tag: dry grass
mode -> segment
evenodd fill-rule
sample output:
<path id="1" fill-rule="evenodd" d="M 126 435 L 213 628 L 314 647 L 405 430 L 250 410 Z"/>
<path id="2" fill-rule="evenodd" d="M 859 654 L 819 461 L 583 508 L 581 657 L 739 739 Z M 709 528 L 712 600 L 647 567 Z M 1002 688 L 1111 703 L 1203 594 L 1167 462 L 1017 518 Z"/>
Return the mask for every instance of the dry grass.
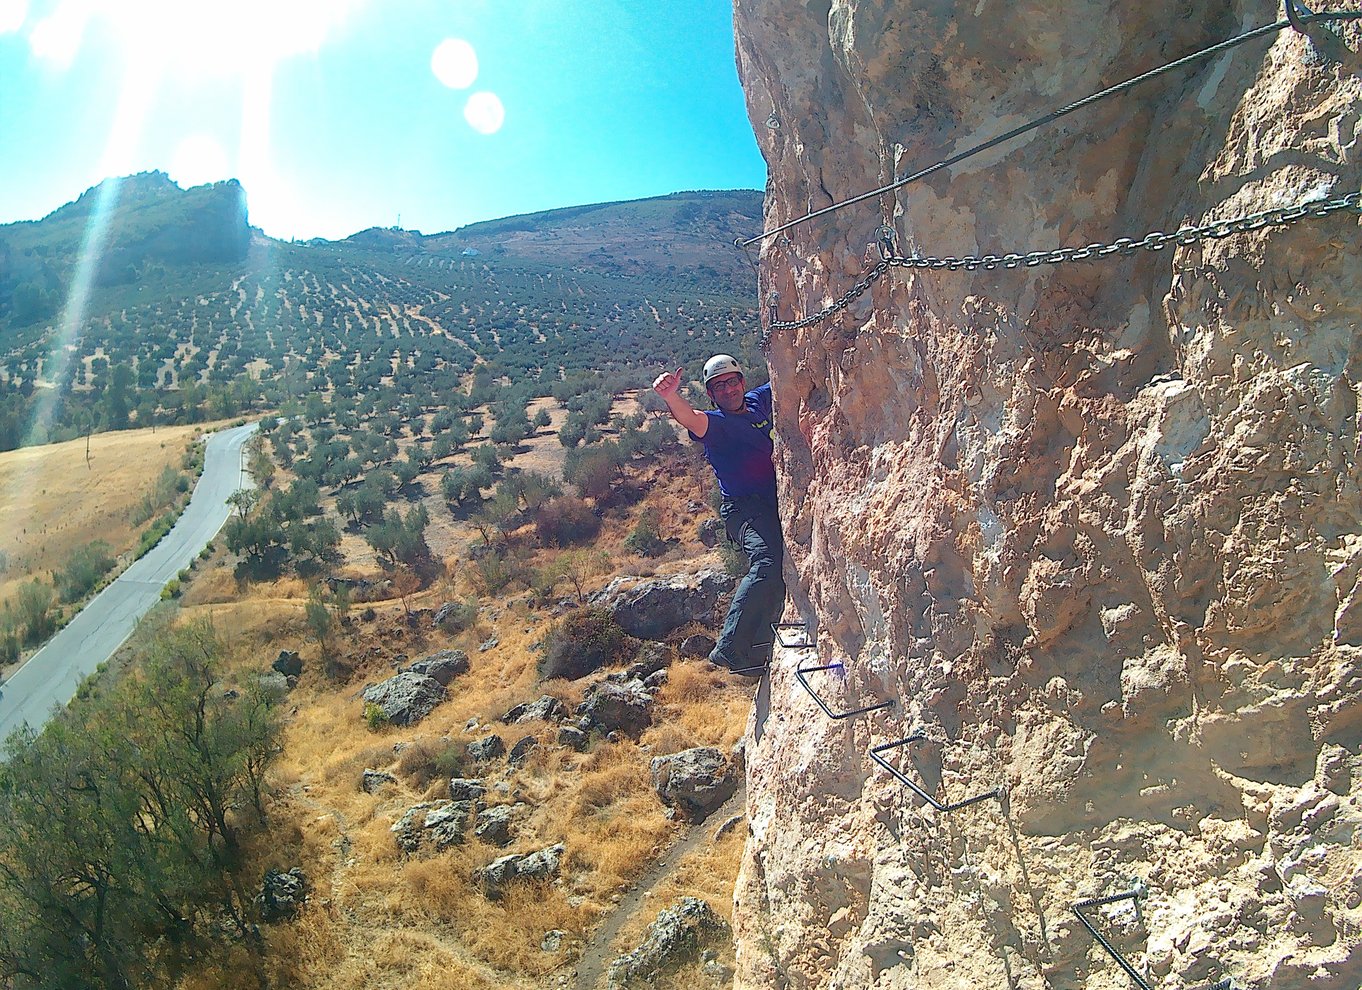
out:
<path id="1" fill-rule="evenodd" d="M 645 900 L 645 907 L 621 927 L 611 949 L 612 956 L 630 951 L 641 943 L 648 926 L 654 922 L 661 910 L 674 906 L 682 897 L 691 896 L 707 902 L 713 910 L 731 924 L 734 888 L 746 838 L 746 827 L 741 823 L 718 840 L 708 842 L 684 856 L 672 871 L 654 886 Z M 697 963 L 658 976 L 650 985 L 657 990 L 690 990 L 699 982 L 709 982 L 697 972 Z M 733 967 L 735 954 L 732 939 L 719 938 L 711 946 L 720 964 Z M 712 831 L 718 827 L 717 823 L 709 822 L 704 825 Z"/>
<path id="2" fill-rule="evenodd" d="M 0 602 L 10 598 L 20 583 L 62 567 L 72 551 L 99 538 L 120 555 L 135 546 L 140 528 L 132 525 L 131 511 L 151 489 L 165 466 L 178 466 L 191 441 L 213 428 L 212 423 L 96 434 L 90 438 L 90 459 L 87 467 L 85 439 L 0 452 L 0 551 L 8 564 L 0 573 Z"/>
<path id="3" fill-rule="evenodd" d="M 654 724 L 638 742 L 595 740 L 584 754 L 557 745 L 557 724 L 502 725 L 499 717 L 512 706 L 548 693 L 575 708 L 591 680 L 539 682 L 533 644 L 542 639 L 554 616 L 530 607 L 527 592 L 483 598 L 475 627 L 453 635 L 432 628 L 427 616 L 408 623 L 399 599 L 355 605 L 337 643 L 351 673 L 339 681 L 327 678 L 303 618 L 308 586 L 296 577 L 238 587 L 231 560 L 220 554 L 198 564 L 180 604 L 182 620 L 207 617 L 230 645 L 228 682 L 240 684 L 266 670 L 281 649 L 300 653 L 305 670 L 286 702 L 284 747 L 274 769 L 270 827 L 251 850 L 252 873 L 302 866 L 311 884 L 310 902 L 296 921 L 267 928 L 270 974 L 275 985 L 303 988 L 527 988 L 555 984 L 590 939 L 591 930 L 679 833 L 651 790 L 650 758 L 704 743 L 730 749 L 744 729 L 752 691 L 697 662 L 677 661 L 657 699 Z M 523 801 L 528 807 L 514 842 L 506 850 L 485 844 L 469 833 L 466 844 L 444 852 L 404 855 L 389 828 L 414 802 L 448 796 L 438 757 L 494 731 L 509 745 L 529 734 L 540 744 L 523 766 L 464 764 L 464 776 L 484 775 L 489 803 Z M 687 502 L 704 500 L 703 485 L 684 463 L 647 468 L 635 482 L 658 510 L 663 536 L 677 541 L 671 558 L 644 564 L 621 547 L 643 503 L 612 510 L 597 542 L 618 568 L 591 580 L 594 589 L 618 574 L 619 565 L 664 571 L 693 566 L 703 552 Z M 391 675 L 397 666 L 446 647 L 466 650 L 472 668 L 451 684 L 448 699 L 417 726 L 366 730 L 360 688 Z M 472 881 L 473 870 L 508 852 L 530 852 L 559 841 L 567 847 L 558 881 L 512 888 L 501 901 L 489 901 Z M 737 857 L 725 842 L 716 852 L 691 856 L 664 896 L 685 888 L 727 912 Z M 462 564 L 464 527 L 450 520 L 446 534 L 448 573 L 406 602 L 419 613 L 473 593 Z M 206 968 L 180 984 L 184 990 L 245 987 L 254 982 L 243 959 Z M 359 785 L 365 768 L 387 770 L 399 779 L 369 795 Z M 379 576 L 362 553 L 345 561 L 346 574 Z M 161 430 L 154 448 L 175 463 L 184 451 Z M 560 952 L 540 949 L 545 931 L 567 932 Z M 558 550 L 531 550 L 530 565 L 548 567 Z M 141 487 L 125 488 L 123 507 L 141 498 Z M 147 461 L 135 472 L 144 480 L 160 470 Z M 70 526 L 60 531 L 73 547 L 82 540 Z"/>

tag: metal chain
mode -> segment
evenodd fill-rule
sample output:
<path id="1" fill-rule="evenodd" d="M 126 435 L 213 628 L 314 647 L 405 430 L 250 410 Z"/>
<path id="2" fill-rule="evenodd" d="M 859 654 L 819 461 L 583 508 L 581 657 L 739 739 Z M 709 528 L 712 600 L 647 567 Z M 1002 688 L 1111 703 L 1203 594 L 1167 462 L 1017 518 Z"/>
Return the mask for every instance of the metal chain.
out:
<path id="1" fill-rule="evenodd" d="M 1158 251 L 1170 245 L 1189 246 L 1207 239 L 1220 239 L 1273 226 L 1285 226 L 1306 218 L 1324 217 L 1338 211 L 1362 207 L 1362 192 L 1353 192 L 1338 199 L 1309 201 L 1292 207 L 1277 208 L 1231 219 L 1214 221 L 1199 226 L 1183 227 L 1171 233 L 1153 230 L 1140 239 L 1121 237 L 1109 243 L 1018 253 L 953 256 L 914 256 L 886 255 L 844 294 L 823 310 L 796 321 L 770 321 L 762 339 L 762 347 L 767 348 L 772 331 L 801 329 L 820 323 L 845 309 L 866 291 L 892 267 L 929 270 L 963 271 L 1026 268 L 1121 255 L 1131 255 L 1141 250 Z M 769 304 L 774 318 L 775 304 L 772 300 Z"/>

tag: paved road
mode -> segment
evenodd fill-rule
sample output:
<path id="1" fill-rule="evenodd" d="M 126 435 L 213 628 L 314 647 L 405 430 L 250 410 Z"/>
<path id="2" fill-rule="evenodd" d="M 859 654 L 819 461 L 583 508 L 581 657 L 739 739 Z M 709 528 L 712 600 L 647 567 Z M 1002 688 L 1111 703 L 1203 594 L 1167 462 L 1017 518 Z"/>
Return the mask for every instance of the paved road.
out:
<path id="1" fill-rule="evenodd" d="M 222 527 L 232 510 L 225 500 L 235 491 L 251 483 L 242 466 L 242 446 L 259 425 L 254 423 L 211 434 L 206 445 L 204 469 L 186 508 L 172 530 L 152 550 L 132 564 L 0 687 L 0 740 L 25 723 L 38 728 L 46 722 L 54 707 L 64 705 L 74 696 L 81 681 L 113 654 L 132 632 L 140 619 L 158 600 L 163 586 L 192 560 Z"/>

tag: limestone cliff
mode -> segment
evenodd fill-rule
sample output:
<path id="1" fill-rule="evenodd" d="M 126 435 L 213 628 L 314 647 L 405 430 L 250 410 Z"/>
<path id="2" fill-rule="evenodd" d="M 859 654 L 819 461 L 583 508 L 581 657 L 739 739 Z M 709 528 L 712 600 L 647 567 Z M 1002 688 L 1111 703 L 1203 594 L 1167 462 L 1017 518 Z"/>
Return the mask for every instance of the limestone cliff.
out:
<path id="1" fill-rule="evenodd" d="M 841 315 L 771 337 L 791 614 L 809 620 L 817 651 L 782 650 L 754 713 L 747 785 L 752 829 L 736 899 L 740 987 L 1134 987 L 1069 910 L 1074 901 L 1148 885 L 1147 897 L 1089 913 L 1151 987 L 1188 987 L 1230 975 L 1239 987 L 1353 990 L 1362 980 L 1362 497 L 1358 466 L 1362 291 L 1356 211 L 1332 215 L 1128 257 L 973 273 L 889 271 Z M 843 294 L 875 260 L 876 227 L 889 222 L 901 253 L 965 255 L 1087 245 L 1357 191 L 1361 26 L 1275 33 L 1096 105 L 912 185 L 793 228 L 763 243 L 761 292 L 777 291 L 780 320 L 803 318 Z M 738 61 L 754 129 L 770 167 L 766 228 L 890 182 L 1063 104 L 1283 15 L 1266 3 L 817 0 L 736 0 Z M 939 814 L 868 758 L 868 749 L 919 731 L 931 742 L 884 755 L 944 802 L 1005 786 L 1006 797 Z M 844 664 L 808 677 L 834 710 L 896 699 L 894 708 L 841 720 L 826 718 L 795 679 L 796 665 Z"/>

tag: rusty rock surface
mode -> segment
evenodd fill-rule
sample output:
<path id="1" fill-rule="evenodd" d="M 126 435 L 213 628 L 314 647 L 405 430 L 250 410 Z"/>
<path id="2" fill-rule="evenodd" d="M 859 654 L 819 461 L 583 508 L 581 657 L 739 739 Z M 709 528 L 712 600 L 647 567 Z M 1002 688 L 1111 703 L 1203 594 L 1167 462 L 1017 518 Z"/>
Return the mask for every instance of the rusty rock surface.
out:
<path id="1" fill-rule="evenodd" d="M 807 329 L 775 331 L 770 348 L 792 618 L 809 620 L 816 650 L 781 650 L 752 715 L 747 792 L 751 833 L 736 895 L 739 988 L 1124 987 L 1132 984 L 1069 911 L 1072 902 L 1147 885 L 1148 896 L 1091 913 L 1153 987 L 1187 987 L 1230 975 L 1240 987 L 1352 990 L 1362 982 L 1362 497 L 1358 466 L 1362 272 L 1356 211 L 1199 243 L 1091 262 L 970 273 L 891 270 L 842 314 Z M 876 228 L 888 222 L 901 252 L 943 255 L 1019 252 L 1116 240 L 1358 190 L 1362 26 L 1351 21 L 1327 36 L 1279 32 L 1091 107 L 916 183 L 799 226 L 761 246 L 761 292 L 777 291 L 780 319 L 799 318 L 829 305 L 876 261 Z M 755 133 L 769 166 L 767 229 L 936 162 L 1070 101 L 1281 16 L 1270 4 L 1000 0 L 736 0 L 737 60 Z M 929 741 L 885 756 L 943 802 L 1003 787 L 1007 797 L 939 813 L 867 758 L 869 748 L 917 731 Z M 837 721 L 824 717 L 793 676 L 798 663 L 844 665 L 809 678 L 834 710 L 895 698 L 895 708 Z"/>

